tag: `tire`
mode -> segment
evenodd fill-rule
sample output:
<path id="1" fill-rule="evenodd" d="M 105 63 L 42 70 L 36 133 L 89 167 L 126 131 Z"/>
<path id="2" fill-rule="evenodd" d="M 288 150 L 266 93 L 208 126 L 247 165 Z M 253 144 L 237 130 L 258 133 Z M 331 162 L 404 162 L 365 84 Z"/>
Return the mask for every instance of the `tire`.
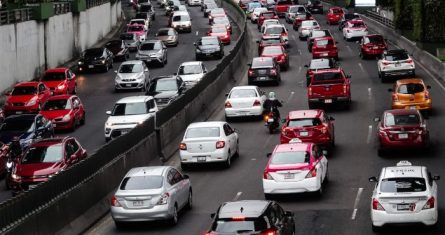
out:
<path id="1" fill-rule="evenodd" d="M 74 117 L 73 123 L 71 127 L 69 129 L 70 132 L 74 132 L 76 128 L 76 123 L 77 125 L 76 120 Z"/>
<path id="2" fill-rule="evenodd" d="M 270 126 L 269 124 L 269 129 L 268 127 L 269 131 L 269 134 L 273 134 L 274 133 L 274 129 L 271 124 Z"/>
<path id="3" fill-rule="evenodd" d="M 111 139 L 112 138 L 106 137 L 105 140 L 106 143 L 108 143 Z"/>
<path id="4" fill-rule="evenodd" d="M 365 58 L 365 57 L 361 51 L 359 54 L 359 56 L 363 61 Z"/>
<path id="5" fill-rule="evenodd" d="M 372 231 L 375 232 L 380 232 L 381 231 L 381 227 L 375 226 L 372 224 L 371 223 L 372 229 Z"/>
<path id="6" fill-rule="evenodd" d="M 224 164 L 225 168 L 230 168 L 231 164 L 231 154 L 229 150 L 227 161 L 226 159 L 226 162 Z"/>
<path id="7" fill-rule="evenodd" d="M 80 124 L 83 125 L 85 125 L 86 120 L 85 122 L 86 118 L 86 113 L 84 113 L 82 119 L 80 120 Z"/>
<path id="8" fill-rule="evenodd" d="M 178 209 L 176 204 L 175 204 L 172 217 L 169 222 L 172 225 L 176 225 L 178 222 L 178 212 L 177 208 Z"/>
<path id="9" fill-rule="evenodd" d="M 189 192 L 188 200 L 187 202 L 186 209 L 190 210 L 191 208 L 192 210 L 193 202 L 192 194 L 192 190 L 190 187 Z"/>

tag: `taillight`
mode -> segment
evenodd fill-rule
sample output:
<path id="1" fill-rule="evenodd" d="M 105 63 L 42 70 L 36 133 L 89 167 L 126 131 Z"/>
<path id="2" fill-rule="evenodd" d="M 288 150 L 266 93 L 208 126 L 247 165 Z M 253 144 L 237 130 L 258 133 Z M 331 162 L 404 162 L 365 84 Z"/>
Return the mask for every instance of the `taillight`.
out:
<path id="1" fill-rule="evenodd" d="M 373 198 L 372 202 L 372 206 L 373 210 L 379 210 L 384 211 L 384 209 L 377 199 Z"/>
<path id="2" fill-rule="evenodd" d="M 121 205 L 115 196 L 113 195 L 111 199 L 111 205 L 115 207 L 123 207 Z"/>
<path id="3" fill-rule="evenodd" d="M 408 63 L 412 63 L 414 61 L 411 59 L 409 59 L 404 62 Z"/>
<path id="4" fill-rule="evenodd" d="M 430 99 L 429 94 L 429 92 L 425 92 L 425 99 Z"/>
<path id="5" fill-rule="evenodd" d="M 318 30 L 321 28 L 318 26 L 313 29 Z"/>
<path id="6" fill-rule="evenodd" d="M 261 104 L 259 100 L 255 100 L 253 104 L 253 106 L 261 106 Z"/>
<path id="7" fill-rule="evenodd" d="M 168 202 L 168 200 L 170 196 L 171 195 L 167 192 L 163 194 L 157 203 L 159 205 L 167 204 Z"/>
<path id="8" fill-rule="evenodd" d="M 263 175 L 263 179 L 272 180 L 273 180 L 273 178 L 270 174 L 270 172 L 266 169 L 265 171 L 264 169 Z"/>
<path id="9" fill-rule="evenodd" d="M 270 74 L 273 75 L 277 75 L 277 70 L 275 69 L 270 69 Z"/>
<path id="10" fill-rule="evenodd" d="M 225 106 L 225 108 L 232 108 L 232 106 L 230 102 L 228 101 L 226 101 Z"/>
<path id="11" fill-rule="evenodd" d="M 309 178 L 316 177 L 317 175 L 317 170 L 315 167 L 311 169 L 308 173 L 305 178 Z"/>
<path id="12" fill-rule="evenodd" d="M 217 141 L 216 144 L 216 148 L 218 149 L 226 147 L 225 146 L 225 141 Z"/>
<path id="13" fill-rule="evenodd" d="M 253 76 L 255 72 L 254 71 L 254 70 L 249 69 L 248 71 L 248 75 L 251 76 Z"/>
<path id="14" fill-rule="evenodd" d="M 347 85 L 343 85 L 343 92 L 344 94 L 347 93 Z"/>
<path id="15" fill-rule="evenodd" d="M 181 150 L 187 150 L 187 145 L 184 143 L 180 143 L 179 148 Z"/>
<path id="16" fill-rule="evenodd" d="M 266 230 L 268 231 L 261 232 L 260 235 L 277 235 L 277 232 L 274 230 Z"/>
<path id="17" fill-rule="evenodd" d="M 384 61 L 383 61 L 382 64 L 384 65 L 388 65 L 392 63 Z"/>
<path id="18" fill-rule="evenodd" d="M 432 195 L 432 197 L 428 199 L 428 200 L 422 209 L 431 209 L 435 207 L 435 199 Z"/>
<path id="19" fill-rule="evenodd" d="M 312 88 L 310 86 L 308 89 L 308 95 L 311 96 L 312 94 Z"/>
<path id="20" fill-rule="evenodd" d="M 324 125 L 322 125 L 324 126 L 320 129 L 322 133 L 323 134 L 327 133 L 328 129 L 328 127 Z"/>

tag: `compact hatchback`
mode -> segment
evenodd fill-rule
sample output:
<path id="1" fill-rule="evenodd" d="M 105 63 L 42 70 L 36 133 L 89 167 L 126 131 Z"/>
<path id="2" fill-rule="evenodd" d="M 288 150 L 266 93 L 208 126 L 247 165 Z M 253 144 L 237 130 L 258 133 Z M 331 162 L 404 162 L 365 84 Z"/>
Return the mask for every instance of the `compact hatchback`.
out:
<path id="1" fill-rule="evenodd" d="M 372 34 L 364 36 L 363 37 L 360 42 L 360 57 L 363 59 L 370 57 L 380 57 L 384 52 L 384 51 L 388 49 L 388 46 L 385 39 L 384 39 L 382 35 L 376 34 Z"/>
<path id="2" fill-rule="evenodd" d="M 155 63 L 163 67 L 167 64 L 168 61 L 167 48 L 161 40 L 146 40 L 146 41 L 140 44 L 136 55 L 136 59 L 143 61 L 148 65 L 154 63 Z"/>
<path id="3" fill-rule="evenodd" d="M 70 69 L 66 68 L 55 68 L 53 69 L 48 69 L 40 80 L 49 88 L 53 95 L 64 94 L 75 94 L 77 90 L 76 76 Z"/>
<path id="4" fill-rule="evenodd" d="M 145 90 L 148 85 L 150 81 L 150 76 L 149 71 L 146 65 L 143 61 L 134 60 L 132 61 L 127 61 L 122 63 L 117 71 L 115 71 L 116 75 L 115 80 L 115 91 L 117 92 L 121 90 L 138 89 Z"/>
<path id="5" fill-rule="evenodd" d="M 178 69 L 177 75 L 182 79 L 186 86 L 192 86 L 201 81 L 204 76 L 207 72 L 208 71 L 204 63 L 200 61 L 188 61 L 190 62 L 185 62 L 180 65 Z"/>
<path id="6" fill-rule="evenodd" d="M 428 89 L 432 88 L 428 85 L 426 85 L 422 79 L 417 79 L 414 78 L 410 79 L 402 79 L 397 81 L 394 85 L 393 89 L 389 89 L 388 91 L 392 92 L 392 109 L 415 109 L 419 110 L 424 111 L 428 114 L 432 112 L 432 100 Z"/>
<path id="7" fill-rule="evenodd" d="M 207 33 L 207 36 L 215 36 L 219 37 L 219 38 L 223 44 L 228 45 L 231 43 L 230 32 L 226 29 L 225 25 L 219 24 L 221 25 L 216 25 L 216 24 L 212 26 Z"/>
<path id="8" fill-rule="evenodd" d="M 300 40 L 306 40 L 312 30 L 319 30 L 320 28 L 320 27 L 319 23 L 315 20 L 305 20 L 301 22 L 301 25 L 298 30 Z"/>
<path id="9" fill-rule="evenodd" d="M 389 50 L 384 52 L 381 58 L 377 63 L 378 67 L 378 75 L 383 83 L 391 77 L 400 76 L 410 76 L 415 77 L 415 65 L 414 61 L 411 57 L 406 50 L 400 49 L 398 50 Z"/>
<path id="10" fill-rule="evenodd" d="M 16 114 L 33 113 L 38 113 L 41 109 L 42 106 L 51 95 L 50 89 L 41 82 L 21 82 L 16 84 L 11 92 L 7 93 L 6 100 L 3 109 L 5 116 Z"/>
<path id="11" fill-rule="evenodd" d="M 333 58 L 336 60 L 340 59 L 339 58 L 338 53 L 338 49 L 335 42 L 334 38 L 330 36 L 325 36 L 327 37 L 323 37 L 315 38 L 313 42 L 312 49 L 312 58 L 316 59 L 317 58 Z"/>
<path id="12" fill-rule="evenodd" d="M 67 130 L 74 131 L 77 126 L 85 124 L 86 112 L 84 107 L 79 97 L 75 95 L 60 95 L 56 96 L 53 96 L 48 99 L 43 106 L 40 112 L 47 119 L 52 121 L 55 130 Z"/>
<path id="13" fill-rule="evenodd" d="M 198 42 L 194 43 L 195 47 L 196 47 L 195 52 L 196 61 L 197 60 L 201 60 L 205 58 L 209 58 L 216 57 L 219 59 L 223 58 L 224 54 L 224 48 L 223 44 L 219 38 L 220 37 L 212 36 L 207 36 L 199 39 Z"/>
<path id="14" fill-rule="evenodd" d="M 265 47 L 270 46 L 285 46 L 285 43 L 280 36 L 262 36 L 260 41 L 259 39 L 257 42 L 258 44 L 258 55 L 261 55 L 262 52 Z"/>
<path id="15" fill-rule="evenodd" d="M 171 28 L 160 28 L 156 34 L 157 38 L 163 42 L 166 46 L 177 46 L 179 43 L 179 37 L 178 33 L 175 29 Z"/>
<path id="16" fill-rule="evenodd" d="M 330 7 L 326 16 L 326 21 L 328 25 L 337 24 L 339 23 L 342 18 L 344 14 L 345 13 L 341 7 Z"/>
<path id="17" fill-rule="evenodd" d="M 282 46 L 267 46 L 262 50 L 261 57 L 269 57 L 274 58 L 283 70 L 287 70 L 288 69 L 290 65 L 288 53 L 287 54 L 286 49 Z"/>
<path id="18" fill-rule="evenodd" d="M 344 27 L 343 30 L 343 36 L 345 40 L 350 40 L 356 38 L 362 38 L 362 37 L 367 35 L 368 34 L 368 30 L 366 25 L 363 20 L 355 19 L 346 22 Z"/>

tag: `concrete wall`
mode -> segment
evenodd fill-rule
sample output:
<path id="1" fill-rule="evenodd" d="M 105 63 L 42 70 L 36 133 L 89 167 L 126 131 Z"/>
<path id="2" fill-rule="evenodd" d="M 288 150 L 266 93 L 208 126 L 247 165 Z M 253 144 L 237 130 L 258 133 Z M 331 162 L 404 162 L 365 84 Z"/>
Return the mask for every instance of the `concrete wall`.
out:
<path id="1" fill-rule="evenodd" d="M 47 67 L 55 67 L 66 62 L 68 60 L 73 57 L 74 41 L 73 13 L 66 13 L 68 14 L 59 15 L 49 18 L 48 22 L 44 24 L 45 26 L 46 45 L 47 61 Z"/>
<path id="2" fill-rule="evenodd" d="M 108 3 L 92 8 L 80 13 L 79 15 L 74 17 L 74 22 L 77 24 L 78 30 L 76 35 L 78 44 L 74 46 L 77 50 L 82 51 L 92 46 L 101 39 L 110 31 L 112 26 L 111 22 L 111 18 L 112 8 L 109 2 Z"/>

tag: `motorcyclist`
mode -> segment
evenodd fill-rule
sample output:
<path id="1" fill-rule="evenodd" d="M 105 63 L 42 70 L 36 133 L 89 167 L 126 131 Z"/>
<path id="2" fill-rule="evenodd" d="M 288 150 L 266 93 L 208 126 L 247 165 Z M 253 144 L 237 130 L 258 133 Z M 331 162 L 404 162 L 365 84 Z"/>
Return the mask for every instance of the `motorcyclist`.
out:
<path id="1" fill-rule="evenodd" d="M 275 92 L 270 92 L 268 96 L 268 97 L 263 104 L 263 108 L 268 111 L 272 111 L 273 112 L 275 117 L 278 119 L 280 118 L 280 113 L 278 109 L 278 107 L 282 107 L 282 103 L 277 99 L 276 98 Z"/>
<path id="2" fill-rule="evenodd" d="M 11 152 L 12 158 L 15 158 L 21 155 L 22 153 L 22 148 L 21 146 L 19 137 L 14 137 L 11 142 L 10 146 L 10 150 Z"/>

